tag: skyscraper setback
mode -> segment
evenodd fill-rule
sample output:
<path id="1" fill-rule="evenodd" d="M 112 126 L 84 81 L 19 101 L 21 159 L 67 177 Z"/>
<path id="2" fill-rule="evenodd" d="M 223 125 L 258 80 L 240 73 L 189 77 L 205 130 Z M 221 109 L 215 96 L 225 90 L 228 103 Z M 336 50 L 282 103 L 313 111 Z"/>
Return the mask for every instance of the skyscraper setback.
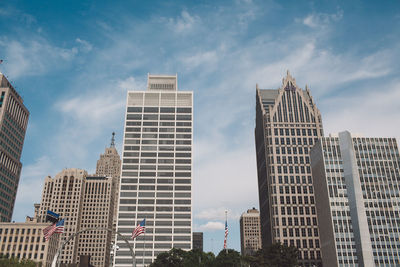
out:
<path id="1" fill-rule="evenodd" d="M 262 242 L 264 247 L 276 242 L 280 242 L 287 245 L 296 246 L 300 252 L 300 265 L 305 266 L 321 266 L 321 260 L 319 236 L 309 153 L 315 142 L 323 136 L 323 130 L 321 116 L 308 88 L 304 90 L 297 86 L 295 79 L 288 72 L 279 89 L 259 89 L 257 84 L 256 95 L 256 119 L 255 138 L 257 158 L 257 164 Z"/>
<path id="2" fill-rule="evenodd" d="M 21 172 L 22 165 L 20 161 L 28 120 L 29 112 L 23 103 L 23 100 L 3 74 L 0 72 L 0 222 L 10 222 L 12 217 L 13 210 Z"/>
<path id="3" fill-rule="evenodd" d="M 159 253 L 167 251 L 173 247 L 188 250 L 192 248 L 192 213 L 191 209 L 192 159 L 192 109 L 193 95 L 191 91 L 178 91 L 177 84 L 177 76 L 157 75 L 148 75 L 147 91 L 130 91 L 127 95 L 127 106 L 125 122 L 123 157 L 118 214 L 117 230 L 130 239 L 133 228 L 146 217 L 146 233 L 131 241 L 136 255 L 137 266 L 143 266 L 143 256 L 145 265 L 149 265 Z M 117 240 L 118 249 L 115 259 L 115 266 L 131 266 L 132 262 L 130 251 L 125 243 L 121 240 Z"/>

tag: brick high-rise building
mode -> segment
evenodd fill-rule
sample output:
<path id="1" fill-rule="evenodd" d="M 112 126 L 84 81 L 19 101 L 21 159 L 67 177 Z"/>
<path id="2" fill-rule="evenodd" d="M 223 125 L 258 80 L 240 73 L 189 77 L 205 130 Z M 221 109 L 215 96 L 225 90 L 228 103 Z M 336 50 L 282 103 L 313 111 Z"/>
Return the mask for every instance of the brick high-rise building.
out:
<path id="1" fill-rule="evenodd" d="M 259 196 L 262 244 L 263 248 L 277 241 L 287 245 L 295 246 L 300 250 L 299 261 L 302 266 L 321 266 L 321 259 L 318 228 L 309 153 L 315 142 L 323 136 L 323 130 L 321 116 L 308 88 L 304 91 L 297 85 L 295 80 L 288 72 L 279 89 L 259 89 L 257 85 L 256 96 L 256 120 L 255 137 L 257 160 Z"/>
<path id="2" fill-rule="evenodd" d="M 240 228 L 241 248 L 241 252 L 243 256 L 252 255 L 261 248 L 261 238 L 260 219 L 260 215 L 257 209 L 253 208 L 246 211 L 248 212 L 242 214 L 240 218 Z"/>
<path id="3" fill-rule="evenodd" d="M 145 265 L 149 265 L 158 254 L 169 250 L 173 247 L 190 250 L 192 246 L 192 207 L 191 203 L 192 195 L 192 107 L 193 95 L 191 91 L 178 91 L 177 84 L 177 76 L 157 75 L 149 75 L 147 91 L 129 91 L 127 95 L 127 105 L 125 121 L 123 156 L 117 227 L 118 231 L 130 238 L 132 231 L 140 221 L 146 218 L 146 234 L 131 240 L 136 256 L 138 266 L 143 266 L 143 257 Z M 117 240 L 119 249 L 116 253 L 115 266 L 131 266 L 132 261 L 128 247 L 122 240 Z"/>
<path id="4" fill-rule="evenodd" d="M 44 185 L 41 204 L 39 210 L 39 220 L 44 221 L 48 209 L 59 214 L 61 218 L 65 219 L 65 230 L 61 237 L 61 241 L 63 241 L 72 234 L 87 228 L 103 228 L 112 229 L 114 205 L 114 184 L 111 177 L 96 177 L 88 176 L 86 171 L 78 169 L 65 169 L 53 178 L 47 177 Z M 81 234 L 73 239 L 66 245 L 59 258 L 61 263 L 78 263 L 80 255 L 87 255 L 91 256 L 91 263 L 97 267 L 109 265 L 110 257 L 110 246 L 113 239 L 112 234 L 107 231 L 99 230 L 93 230 Z"/>
<path id="5" fill-rule="evenodd" d="M 29 116 L 29 112 L 23 103 L 23 100 L 3 74 L 0 73 L 0 222 L 10 222 L 12 217 L 13 210 L 21 172 L 22 164 L 20 161 Z"/>
<path id="6" fill-rule="evenodd" d="M 396 138 L 368 138 L 360 136 L 353 136 L 347 131 L 335 136 L 322 138 L 311 151 L 311 159 L 316 195 L 316 201 L 320 231 L 322 257 L 324 266 L 340 267 L 349 266 L 399 266 L 400 258 L 400 158 Z"/>

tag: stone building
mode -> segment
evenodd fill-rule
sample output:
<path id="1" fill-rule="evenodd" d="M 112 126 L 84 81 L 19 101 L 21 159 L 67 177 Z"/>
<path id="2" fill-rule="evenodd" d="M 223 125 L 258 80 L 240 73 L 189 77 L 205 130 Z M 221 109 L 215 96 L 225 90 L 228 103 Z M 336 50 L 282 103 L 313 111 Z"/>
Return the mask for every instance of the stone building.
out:
<path id="1" fill-rule="evenodd" d="M 88 176 L 86 171 L 79 169 L 64 169 L 53 178 L 49 176 L 45 180 L 42 196 L 42 200 L 39 209 L 39 220 L 45 221 L 47 209 L 60 214 L 61 218 L 65 219 L 65 229 L 64 233 L 61 237 L 61 242 L 71 235 L 87 228 L 93 228 L 112 229 L 114 206 L 114 186 L 113 179 L 109 177 Z M 79 255 L 90 255 L 92 264 L 97 267 L 109 265 L 110 257 L 111 242 L 113 238 L 110 232 L 103 230 L 93 230 L 79 234 L 69 242 L 65 247 L 60 256 L 60 262 L 68 264 L 79 263 Z"/>
<path id="2" fill-rule="evenodd" d="M 42 230 L 51 224 L 49 223 L 39 223 L 35 218 L 27 217 L 25 222 L 16 223 L 14 222 L 0 222 L 0 254 L 21 259 L 29 259 L 37 263 L 37 266 L 50 267 L 57 250 L 58 243 L 60 238 L 60 234 L 55 234 L 47 241 L 45 241 Z"/>
<path id="3" fill-rule="evenodd" d="M 299 262 L 303 266 L 321 266 L 321 259 L 319 235 L 309 152 L 313 146 L 323 135 L 323 130 L 321 116 L 309 89 L 302 90 L 296 83 L 295 79 L 288 72 L 286 77 L 282 81 L 282 86 L 278 89 L 259 89 L 257 84 L 256 95 L 256 124 L 255 133 L 258 179 L 262 246 L 266 247 L 275 242 L 280 242 L 289 246 L 296 246 L 300 252 Z"/>
<path id="4" fill-rule="evenodd" d="M 253 208 L 246 211 L 248 212 L 242 214 L 240 218 L 240 229 L 241 251 L 242 255 L 252 255 L 261 248 L 261 238 L 260 219 L 260 215 L 257 209 Z"/>

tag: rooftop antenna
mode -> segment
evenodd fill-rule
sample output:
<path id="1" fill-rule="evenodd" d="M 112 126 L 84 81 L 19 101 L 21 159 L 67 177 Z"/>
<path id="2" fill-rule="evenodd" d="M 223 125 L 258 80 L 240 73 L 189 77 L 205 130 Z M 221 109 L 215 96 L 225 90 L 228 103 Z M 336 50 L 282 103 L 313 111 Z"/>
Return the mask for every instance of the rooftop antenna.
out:
<path id="1" fill-rule="evenodd" d="M 113 148 L 115 148 L 115 132 L 112 132 L 112 136 L 111 143 L 110 147 Z"/>

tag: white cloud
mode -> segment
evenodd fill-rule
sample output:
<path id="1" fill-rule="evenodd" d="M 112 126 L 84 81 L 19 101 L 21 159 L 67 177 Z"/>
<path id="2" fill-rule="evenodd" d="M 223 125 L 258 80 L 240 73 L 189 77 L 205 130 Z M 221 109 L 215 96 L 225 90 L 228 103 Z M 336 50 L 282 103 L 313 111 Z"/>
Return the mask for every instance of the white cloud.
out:
<path id="1" fill-rule="evenodd" d="M 215 208 L 213 206 L 212 208 L 204 209 L 199 212 L 200 213 L 194 214 L 194 218 L 209 220 L 225 220 L 225 211 L 227 211 L 227 217 L 230 219 L 234 219 L 234 220 L 238 219 L 241 215 L 235 211 L 231 210 L 233 209 L 229 209 L 222 207 Z"/>
<path id="2" fill-rule="evenodd" d="M 195 226 L 196 231 L 208 231 L 223 230 L 225 227 L 224 223 L 216 221 L 210 221 L 205 224 L 199 226 Z"/>
<path id="3" fill-rule="evenodd" d="M 197 16 L 193 16 L 189 14 L 190 13 L 185 10 L 183 10 L 178 18 L 174 19 L 173 18 L 169 19 L 169 24 L 175 32 L 180 33 L 188 32 L 189 31 L 194 29 L 195 24 L 199 22 L 200 18 Z"/>
<path id="4" fill-rule="evenodd" d="M 29 216 L 33 216 L 34 209 L 33 206 L 34 203 L 40 203 L 43 186 L 45 177 L 50 174 L 54 171 L 53 166 L 52 160 L 47 156 L 43 156 L 38 158 L 35 162 L 27 166 L 23 166 L 15 203 L 13 218 L 23 218 L 27 215 Z"/>
<path id="5" fill-rule="evenodd" d="M 8 75 L 14 79 L 22 75 L 26 76 L 31 75 L 42 75 L 48 72 L 61 68 L 70 62 L 77 55 L 78 51 L 77 47 L 67 48 L 63 48 L 51 45 L 44 39 L 40 37 L 23 41 L 10 40 L 10 39 L 3 37 L 0 40 L 0 47 L 4 52 L 4 57 L 7 61 L 7 63 L 4 67 Z"/>
<path id="6" fill-rule="evenodd" d="M 76 38 L 76 42 L 81 45 L 80 49 L 84 52 L 90 52 L 92 50 L 93 46 L 92 44 L 87 41 L 83 40 L 79 38 Z"/>
<path id="7" fill-rule="evenodd" d="M 181 58 L 182 63 L 189 69 L 195 68 L 202 65 L 207 65 L 207 68 L 211 69 L 210 67 L 215 65 L 219 60 L 219 55 L 218 57 L 217 51 L 210 51 L 200 52 L 193 55 L 186 55 Z"/>
<path id="8" fill-rule="evenodd" d="M 347 130 L 353 133 L 359 133 L 367 137 L 395 137 L 400 141 L 400 125 L 393 122 L 398 121 L 398 115 L 400 112 L 400 107 L 398 104 L 400 101 L 400 88 L 398 79 L 386 84 L 383 88 L 379 90 L 375 88 L 366 87 L 369 88 L 362 93 L 357 93 L 350 95 L 345 95 L 334 96 L 327 99 L 323 99 L 321 103 L 326 111 L 323 115 L 324 126 L 326 135 L 330 133 L 336 133 Z"/>
<path id="9" fill-rule="evenodd" d="M 303 19 L 296 19 L 296 22 L 301 22 L 305 25 L 311 28 L 318 28 L 327 26 L 331 24 L 332 23 L 339 21 L 343 18 L 343 10 L 339 9 L 336 13 L 331 14 L 321 13 L 316 13 L 310 14 Z"/>
<path id="10" fill-rule="evenodd" d="M 119 88 L 126 91 L 126 90 L 130 91 L 137 90 L 146 90 L 147 85 L 143 78 L 139 80 L 131 76 L 128 77 L 128 78 L 121 80 L 118 83 Z"/>

